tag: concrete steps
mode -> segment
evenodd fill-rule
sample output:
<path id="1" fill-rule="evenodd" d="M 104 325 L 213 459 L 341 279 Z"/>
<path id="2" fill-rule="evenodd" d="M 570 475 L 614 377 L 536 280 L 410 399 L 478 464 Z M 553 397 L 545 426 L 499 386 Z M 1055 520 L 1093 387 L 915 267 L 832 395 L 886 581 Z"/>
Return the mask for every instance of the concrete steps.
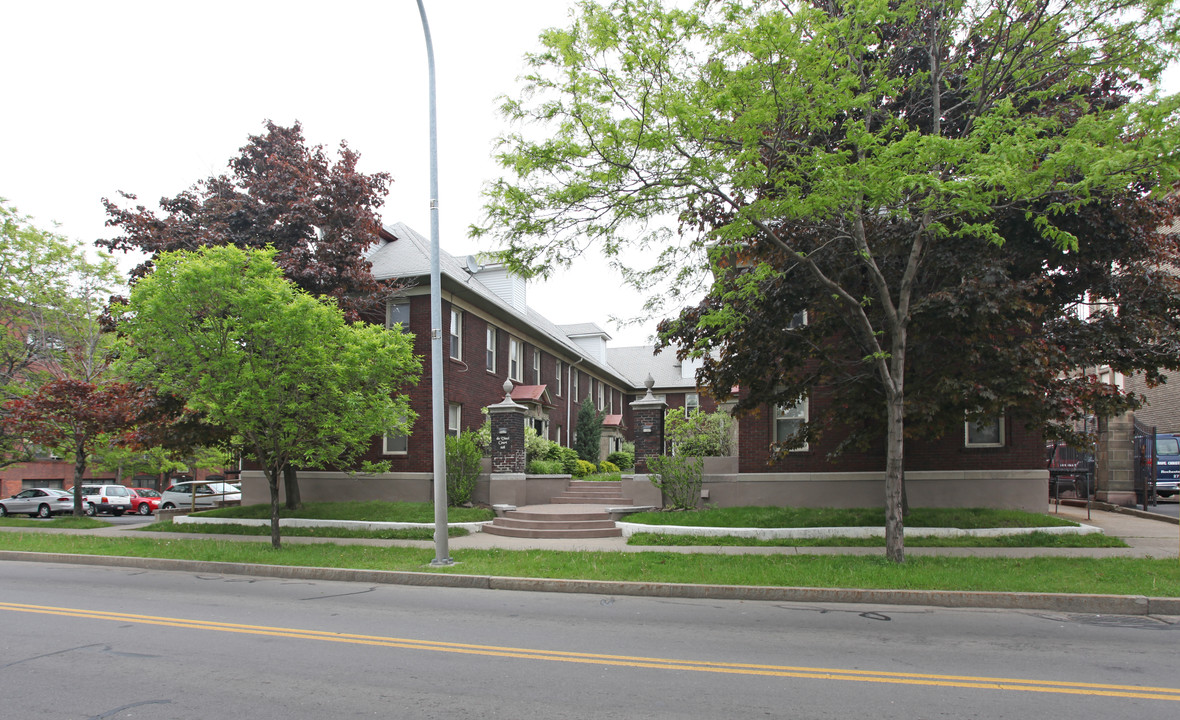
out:
<path id="1" fill-rule="evenodd" d="M 483 526 L 482 532 L 500 536 L 524 538 L 589 538 L 620 537 L 622 532 L 605 512 L 551 513 L 536 513 L 525 510 L 514 510 L 494 519 L 493 523 Z"/>
<path id="2" fill-rule="evenodd" d="M 623 496 L 621 488 L 621 482 L 613 481 L 575 481 L 570 482 L 565 492 L 555 497 L 551 498 L 550 502 L 554 504 L 591 504 L 632 505 L 632 499 Z"/>
<path id="3" fill-rule="evenodd" d="M 527 507 L 509 511 L 482 528 L 482 532 L 505 537 L 566 539 L 589 538 L 621 537 L 622 532 L 610 518 L 608 513 L 596 509 L 588 510 L 584 508 L 572 509 L 568 512 L 554 511 L 553 505 L 575 505 L 612 506 L 631 505 L 632 501 L 622 495 L 620 482 L 575 481 L 570 482 L 566 491 L 550 500 L 551 506 L 545 509 L 531 510 Z"/>

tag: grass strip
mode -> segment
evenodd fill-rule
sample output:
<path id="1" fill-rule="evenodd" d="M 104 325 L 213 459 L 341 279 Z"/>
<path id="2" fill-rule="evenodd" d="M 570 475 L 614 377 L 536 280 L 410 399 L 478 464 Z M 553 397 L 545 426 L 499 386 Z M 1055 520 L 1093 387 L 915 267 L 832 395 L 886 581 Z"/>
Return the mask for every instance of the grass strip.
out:
<path id="1" fill-rule="evenodd" d="M 282 536 L 340 538 L 383 539 L 406 540 L 433 540 L 433 528 L 396 528 L 376 530 L 361 530 L 333 527 L 283 527 L 281 531 Z M 171 521 L 161 521 L 137 529 L 142 531 L 185 533 L 260 536 L 270 536 L 270 526 L 228 524 L 177 524 Z M 470 534 L 467 529 L 459 527 L 448 527 L 448 537 L 461 537 Z"/>
<path id="2" fill-rule="evenodd" d="M 280 508 L 280 518 L 299 518 L 383 522 L 434 523 L 434 505 L 430 503 L 418 503 L 375 501 L 362 502 L 306 502 L 299 510 L 289 510 L 285 507 Z M 256 504 L 221 508 L 199 512 L 199 516 L 229 518 L 258 519 L 270 520 L 270 504 Z M 492 520 L 495 515 L 491 509 L 475 508 L 448 507 L 448 523 L 477 522 Z"/>
<path id="3" fill-rule="evenodd" d="M 63 516 L 47 520 L 10 517 L 0 518 L 0 527 L 30 527 L 54 529 L 94 529 L 108 527 L 110 523 L 90 517 L 83 517 Z"/>
<path id="4" fill-rule="evenodd" d="M 883 527 L 885 523 L 885 508 L 816 508 L 745 506 L 686 511 L 653 511 L 628 515 L 624 521 L 641 524 L 707 527 L 788 528 L 829 527 Z M 964 529 L 1076 526 L 1075 522 L 1046 514 L 987 508 L 912 508 L 905 520 L 906 527 L 948 527 Z"/>
<path id="5" fill-rule="evenodd" d="M 953 537 L 906 537 L 906 547 L 1034 548 L 1124 548 L 1129 546 L 1120 539 L 1099 533 L 1065 535 L 1042 532 L 996 537 L 957 536 Z M 628 545 L 645 546 L 716 546 L 751 547 L 885 547 L 885 537 L 778 538 L 772 540 L 747 537 L 661 534 L 657 533 L 634 533 L 628 540 Z"/>
<path id="6" fill-rule="evenodd" d="M 466 550 L 451 553 L 460 564 L 446 568 L 430 568 L 434 549 L 327 544 L 288 544 L 276 552 L 265 543 L 222 540 L 122 538 L 3 531 L 0 535 L 0 550 L 169 558 L 209 561 L 522 577 L 709 584 L 969 591 L 1084 593 L 1180 597 L 1180 563 L 1173 559 L 1113 558 L 987 558 L 911 557 L 903 564 L 893 564 L 881 556 L 783 554 L 742 555 L 685 554 L 669 552 L 563 552 L 540 550 Z"/>

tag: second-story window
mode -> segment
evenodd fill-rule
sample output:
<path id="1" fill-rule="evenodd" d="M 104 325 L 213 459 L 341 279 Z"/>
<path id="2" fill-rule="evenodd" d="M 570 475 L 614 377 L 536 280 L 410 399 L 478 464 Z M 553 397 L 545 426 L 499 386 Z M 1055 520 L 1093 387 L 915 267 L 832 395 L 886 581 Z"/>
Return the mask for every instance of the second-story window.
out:
<path id="1" fill-rule="evenodd" d="M 486 367 L 488 372 L 495 373 L 497 368 L 498 329 L 489 324 L 487 328 L 486 339 Z"/>
<path id="2" fill-rule="evenodd" d="M 391 329 L 400 324 L 403 332 L 408 331 L 410 318 L 409 316 L 410 308 L 410 302 L 407 300 L 390 300 L 387 305 L 386 327 Z"/>
<path id="3" fill-rule="evenodd" d="M 452 359 L 462 360 L 462 311 L 452 308 L 450 314 L 450 349 L 449 354 Z"/>
<path id="4" fill-rule="evenodd" d="M 562 381 L 563 365 L 561 360 L 555 360 L 555 366 L 556 370 L 555 377 L 555 396 L 562 396 Z"/>
<path id="5" fill-rule="evenodd" d="M 533 384 L 537 385 L 541 385 L 541 352 L 537 349 L 533 349 Z"/>
<path id="6" fill-rule="evenodd" d="M 523 382 L 523 343 L 518 339 L 514 337 L 509 337 L 509 378 L 518 382 Z"/>
<path id="7" fill-rule="evenodd" d="M 686 393 L 685 398 L 685 404 L 684 409 L 686 417 L 690 415 L 694 411 L 699 410 L 700 402 L 698 393 Z"/>

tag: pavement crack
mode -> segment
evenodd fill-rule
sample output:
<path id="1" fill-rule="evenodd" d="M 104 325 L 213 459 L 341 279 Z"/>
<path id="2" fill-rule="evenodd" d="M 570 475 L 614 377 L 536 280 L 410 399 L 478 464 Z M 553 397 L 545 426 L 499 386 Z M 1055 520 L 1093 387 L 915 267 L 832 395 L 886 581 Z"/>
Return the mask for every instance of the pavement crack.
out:
<path id="1" fill-rule="evenodd" d="M 61 650 L 18 660 L 0 666 L 0 670 L 6 669 L 13 666 L 24 663 L 86 649 L 95 648 L 101 648 L 109 650 L 109 646 L 102 644 L 91 644 Z"/>
<path id="2" fill-rule="evenodd" d="M 368 589 L 354 592 L 342 593 L 330 595 L 324 595 L 313 597 L 300 598 L 300 600 L 318 600 L 363 594 L 370 593 L 376 591 L 377 587 L 369 587 Z"/>
<path id="3" fill-rule="evenodd" d="M 146 705 L 157 704 L 171 704 L 172 700 L 146 700 L 121 706 L 96 715 L 91 716 L 86 720 L 102 720 L 106 718 L 114 717 L 116 714 L 128 709 Z"/>

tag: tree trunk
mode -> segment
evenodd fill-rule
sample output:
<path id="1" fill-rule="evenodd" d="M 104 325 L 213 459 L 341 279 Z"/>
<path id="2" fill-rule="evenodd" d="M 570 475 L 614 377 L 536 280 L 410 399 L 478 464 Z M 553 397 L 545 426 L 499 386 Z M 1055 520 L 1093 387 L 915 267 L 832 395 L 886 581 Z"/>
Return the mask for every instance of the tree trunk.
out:
<path id="1" fill-rule="evenodd" d="M 886 555 L 889 560 L 899 563 L 904 562 L 904 527 L 903 504 L 904 476 L 904 396 L 900 393 L 893 393 L 887 403 L 886 476 L 885 485 L 886 520 Z"/>
<path id="2" fill-rule="evenodd" d="M 302 504 L 300 491 L 298 483 L 297 470 L 289 464 L 283 467 L 283 473 L 286 504 L 287 509 L 292 510 L 296 510 L 302 508 Z"/>
<path id="3" fill-rule="evenodd" d="M 279 520 L 280 506 L 278 481 L 281 468 L 275 467 L 267 467 L 265 471 L 270 492 L 271 518 L 271 536 L 272 548 L 277 549 L 281 549 L 281 538 Z"/>
<path id="4" fill-rule="evenodd" d="M 75 460 L 74 464 L 73 489 L 73 515 L 76 517 L 81 517 L 85 515 L 82 499 L 82 493 L 81 488 L 86 466 L 86 453 L 84 441 L 78 440 L 75 446 Z"/>

